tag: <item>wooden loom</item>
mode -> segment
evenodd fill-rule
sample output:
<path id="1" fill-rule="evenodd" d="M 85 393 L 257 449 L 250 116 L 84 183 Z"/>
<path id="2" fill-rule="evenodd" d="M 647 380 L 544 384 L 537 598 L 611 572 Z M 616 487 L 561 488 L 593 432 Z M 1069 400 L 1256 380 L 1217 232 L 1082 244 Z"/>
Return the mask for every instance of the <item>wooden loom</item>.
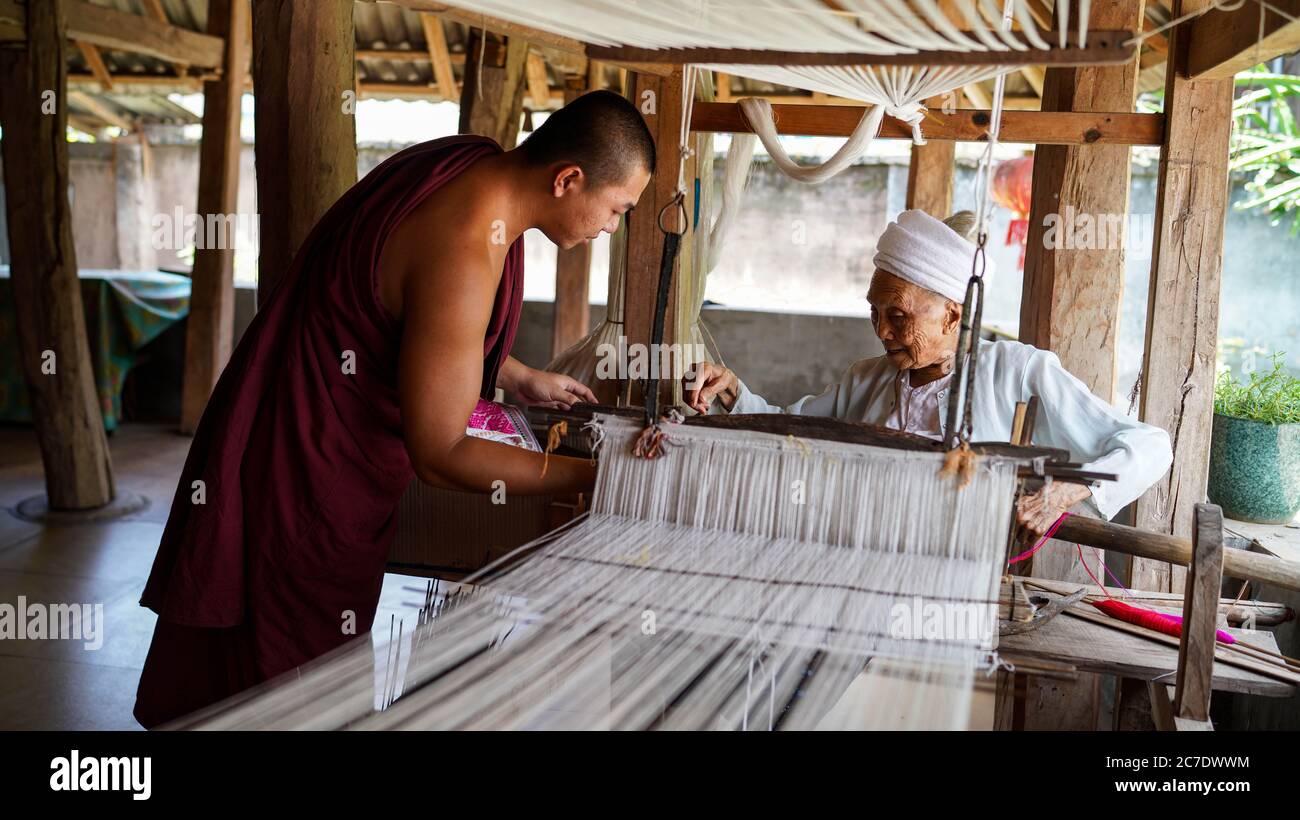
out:
<path id="1" fill-rule="evenodd" d="M 312 728 L 457 727 L 445 716 L 431 718 L 448 693 L 437 689 L 436 680 L 462 672 L 456 663 L 432 676 L 432 689 L 416 674 L 409 680 L 403 675 L 419 665 L 410 646 L 386 653 L 384 663 L 376 661 L 367 636 L 277 682 L 244 694 L 178 724 L 178 728 Z M 1153 710 L 1169 727 L 1205 728 L 1216 653 L 1214 633 L 1219 604 L 1219 580 L 1225 561 L 1221 526 L 1216 526 L 1216 507 L 1198 509 L 1198 531 L 1188 559 L 1192 579 L 1182 606 L 1187 627 L 1178 650 L 1178 674 L 1172 706 L 1159 699 L 1165 688 L 1152 684 Z M 828 441 L 856 448 L 916 453 L 917 457 L 937 457 L 937 442 L 887 429 L 817 418 L 768 416 L 699 417 L 683 423 L 683 429 L 711 429 L 769 439 L 788 439 L 794 449 Z M 810 726 L 853 715 L 852 699 L 889 697 L 889 680 L 910 680 L 946 704 L 953 696 L 951 686 L 936 685 L 933 671 L 918 672 L 907 664 L 880 659 L 883 679 L 858 676 L 851 661 L 830 665 L 836 674 L 827 673 L 842 695 L 819 723 L 805 714 L 791 725 Z M 994 443 L 972 447 L 986 459 L 1012 459 L 1031 476 L 1053 470 L 1067 480 L 1084 480 L 1068 475 L 1063 453 L 1039 448 Z M 566 421 L 569 431 L 562 445 L 576 454 L 590 451 L 578 426 L 595 418 L 639 420 L 640 411 L 629 408 L 580 408 L 568 412 L 550 411 L 542 414 L 546 422 Z M 511 570 L 549 548 L 545 538 L 499 562 L 477 580 L 483 582 L 475 596 L 492 595 L 499 581 L 511 590 Z M 1255 565 L 1234 563 L 1234 572 L 1255 576 L 1263 566 L 1271 581 L 1295 576 L 1300 569 L 1272 559 Z M 412 642 L 417 656 L 438 643 L 437 629 L 422 617 Z M 633 543 L 611 553 L 634 573 L 645 560 L 644 552 L 639 560 Z M 1104 533 L 1112 546 L 1126 530 L 1101 522 L 1089 522 L 1081 532 Z M 1220 649 L 1219 662 L 1242 663 L 1258 671 L 1270 660 L 1257 655 L 1243 659 L 1226 658 Z M 647 724 L 633 724 L 642 728 L 674 725 L 672 710 L 664 708 Z M 1050 662 L 1017 661 L 1021 672 L 1051 673 Z M 545 691 L 562 691 L 566 678 L 559 672 L 546 675 Z M 1280 680 L 1300 682 L 1300 674 L 1284 666 L 1267 670 Z M 559 725 L 568 729 L 601 726 L 599 713 L 590 712 L 581 719 L 592 722 Z M 642 695 L 674 704 L 682 695 L 651 690 Z M 510 727 L 514 724 L 470 723 L 464 726 Z M 705 534 L 699 529 L 693 535 L 677 534 L 692 542 Z M 1152 546 L 1138 546 L 1138 554 L 1151 554 Z M 1131 633 L 1140 628 L 1122 624 L 1116 627 Z M 834 502 L 841 506 L 855 501 L 845 496 Z M 678 451 L 664 457 L 668 460 L 685 457 Z M 371 703 L 374 691 L 382 692 L 377 705 Z M 507 653 L 510 647 L 493 645 L 496 652 Z M 571 674 L 590 672 L 575 666 Z M 524 722 L 515 728 L 539 725 Z"/>
<path id="2" fill-rule="evenodd" d="M 1154 544 L 1149 543 L 1145 545 L 1150 548 L 1146 553 L 1135 553 L 1150 557 L 1157 557 L 1154 553 L 1161 553 L 1160 557 L 1167 558 L 1172 555 L 1181 555 L 1186 553 L 1189 557 L 1192 553 L 1191 544 L 1185 540 L 1173 539 L 1165 536 L 1170 540 Z M 1158 136 L 1152 137 L 1156 130 L 1154 126 L 1161 124 L 1153 117 L 1140 121 L 1135 119 L 1133 123 L 1152 127 L 1148 127 L 1145 132 L 1146 136 L 1137 138 L 1137 141 L 1154 142 L 1160 141 Z M 1084 137 L 1080 137 L 1076 134 L 1074 138 L 1066 137 L 1065 142 L 1094 142 L 1105 138 L 1104 132 L 1106 128 L 1089 130 Z M 845 112 L 849 116 L 855 116 L 855 112 Z M 1079 119 L 1093 119 L 1090 115 Z M 1140 115 L 1129 115 L 1120 115 L 1122 116 L 1136 117 Z M 1057 118 L 1064 121 L 1063 114 Z M 1126 139 L 1134 139 L 1131 134 Z M 1122 140 L 1126 138 L 1121 136 Z M 1063 532 L 1063 536 L 1067 534 Z"/>

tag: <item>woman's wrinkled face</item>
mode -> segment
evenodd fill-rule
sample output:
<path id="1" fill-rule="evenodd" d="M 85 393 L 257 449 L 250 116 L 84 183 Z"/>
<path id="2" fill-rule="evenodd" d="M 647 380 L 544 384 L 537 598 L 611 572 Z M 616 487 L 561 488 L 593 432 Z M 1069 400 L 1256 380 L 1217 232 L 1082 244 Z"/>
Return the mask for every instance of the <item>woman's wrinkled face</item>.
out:
<path id="1" fill-rule="evenodd" d="M 880 269 L 875 270 L 867 298 L 871 307 L 871 322 L 890 360 L 898 369 L 917 370 L 934 365 L 954 355 L 960 321 L 960 308 L 940 294 L 927 290 Z"/>

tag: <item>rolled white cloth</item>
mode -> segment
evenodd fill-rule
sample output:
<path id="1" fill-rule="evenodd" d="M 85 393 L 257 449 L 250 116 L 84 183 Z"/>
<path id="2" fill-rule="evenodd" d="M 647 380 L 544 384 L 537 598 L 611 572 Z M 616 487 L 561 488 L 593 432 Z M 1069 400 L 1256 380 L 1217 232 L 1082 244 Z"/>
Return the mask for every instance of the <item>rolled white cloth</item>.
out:
<path id="1" fill-rule="evenodd" d="M 905 210 L 895 221 L 890 223 L 878 242 L 874 262 L 875 266 L 919 286 L 940 294 L 958 303 L 963 303 L 977 247 L 940 221 L 922 210 Z M 992 261 L 985 257 L 985 279 L 992 275 L 994 268 Z"/>

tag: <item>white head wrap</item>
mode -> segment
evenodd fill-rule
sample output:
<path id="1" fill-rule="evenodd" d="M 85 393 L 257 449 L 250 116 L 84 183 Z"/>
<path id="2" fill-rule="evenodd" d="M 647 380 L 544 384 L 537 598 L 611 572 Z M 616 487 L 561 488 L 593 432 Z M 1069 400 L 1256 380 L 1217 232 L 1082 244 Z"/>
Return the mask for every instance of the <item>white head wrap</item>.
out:
<path id="1" fill-rule="evenodd" d="M 875 266 L 919 286 L 942 295 L 960 304 L 964 299 L 977 247 L 939 220 L 920 210 L 906 210 L 895 221 L 890 223 L 878 242 L 874 262 Z M 986 257 L 984 274 L 987 279 L 994 271 L 993 262 Z"/>

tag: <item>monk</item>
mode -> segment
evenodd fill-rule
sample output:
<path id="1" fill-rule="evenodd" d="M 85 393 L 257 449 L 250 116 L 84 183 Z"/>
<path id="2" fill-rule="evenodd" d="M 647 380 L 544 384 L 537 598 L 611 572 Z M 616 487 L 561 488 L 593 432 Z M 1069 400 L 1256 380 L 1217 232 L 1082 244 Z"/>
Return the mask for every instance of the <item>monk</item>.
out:
<path id="1" fill-rule="evenodd" d="M 541 454 L 467 435 L 466 424 L 479 398 L 491 398 L 499 385 L 525 403 L 564 408 L 595 398 L 587 386 L 559 374 L 538 372 L 510 357 L 523 298 L 523 231 L 536 227 L 560 247 L 570 248 L 613 230 L 638 200 L 654 169 L 654 142 L 638 111 L 618 94 L 593 91 L 553 114 L 524 143 L 509 152 L 482 136 L 456 136 L 416 145 L 391 157 L 354 186 L 322 217 L 238 345 L 201 418 L 141 602 L 159 615 L 133 714 L 147 728 L 178 718 L 289 670 L 369 630 L 376 610 L 400 497 L 413 479 L 456 490 L 487 492 L 500 480 L 511 494 L 586 492 L 594 485 L 594 467 L 586 460 L 551 456 L 543 479 Z"/>

